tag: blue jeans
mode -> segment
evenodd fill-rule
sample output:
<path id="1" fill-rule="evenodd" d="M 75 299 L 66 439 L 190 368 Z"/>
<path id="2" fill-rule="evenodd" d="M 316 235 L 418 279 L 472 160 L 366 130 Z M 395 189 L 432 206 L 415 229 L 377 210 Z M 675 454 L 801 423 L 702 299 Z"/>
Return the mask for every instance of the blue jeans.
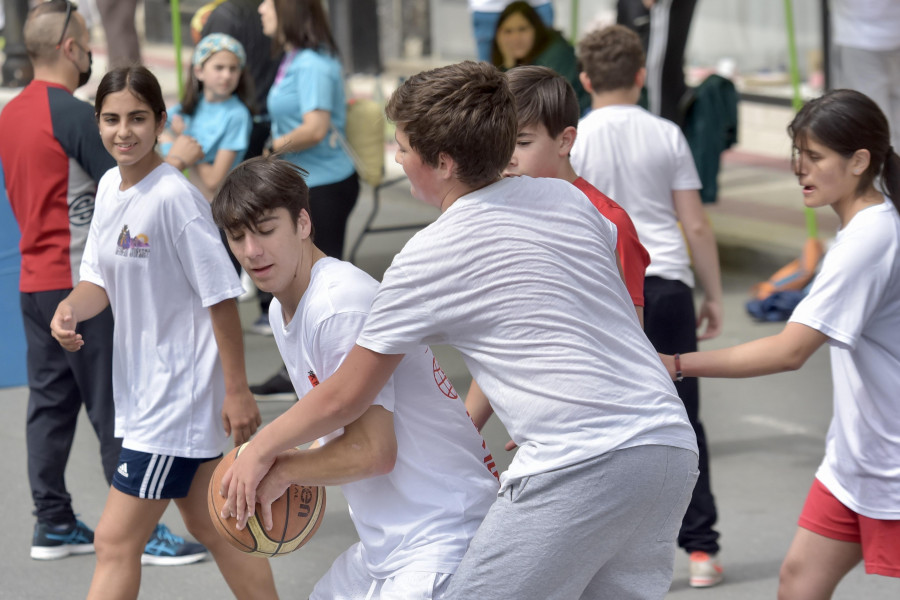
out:
<path id="1" fill-rule="evenodd" d="M 500 13 L 496 12 L 473 12 L 472 17 L 473 31 L 477 46 L 478 55 L 478 59 L 482 61 L 490 61 L 492 44 Z M 554 12 L 552 3 L 548 1 L 544 4 L 534 7 L 537 13 L 548 27 L 553 27 Z"/>

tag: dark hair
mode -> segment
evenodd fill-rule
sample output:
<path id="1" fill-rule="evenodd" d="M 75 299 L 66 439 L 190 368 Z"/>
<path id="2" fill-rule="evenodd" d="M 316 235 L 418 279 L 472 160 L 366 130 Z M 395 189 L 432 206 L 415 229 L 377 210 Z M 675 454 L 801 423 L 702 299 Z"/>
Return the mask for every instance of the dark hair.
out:
<path id="1" fill-rule="evenodd" d="M 880 174 L 882 190 L 900 211 L 900 158 L 891 146 L 889 124 L 884 114 L 874 101 L 858 91 L 846 89 L 832 90 L 820 97 L 809 102 L 801 109 L 788 126 L 787 131 L 795 147 L 802 149 L 810 138 L 849 159 L 857 150 L 866 149 L 870 155 L 869 165 L 860 180 L 857 192 L 861 192 L 877 182 Z"/>
<path id="2" fill-rule="evenodd" d="M 277 18 L 277 30 L 273 40 L 273 56 L 282 53 L 285 44 L 290 44 L 296 49 L 302 49 L 325 50 L 335 56 L 339 55 L 338 47 L 332 35 L 326 14 L 319 0 L 274 0 L 274 6 Z"/>
<path id="3" fill-rule="evenodd" d="M 250 159 L 240 164 L 228 174 L 211 203 L 212 216 L 217 226 L 227 231 L 238 231 L 245 228 L 251 231 L 256 231 L 256 225 L 267 212 L 281 208 L 286 208 L 295 226 L 301 210 L 310 211 L 308 186 L 305 181 L 306 171 L 275 154 L 267 157 L 262 156 Z"/>
<path id="4" fill-rule="evenodd" d="M 535 31 L 533 45 L 527 55 L 520 60 L 519 64 L 525 65 L 533 63 L 537 56 L 541 54 L 552 41 L 557 32 L 547 26 L 532 6 L 527 1 L 515 1 L 506 6 L 500 14 L 495 28 L 491 51 L 491 62 L 498 67 L 503 67 L 503 58 L 497 42 L 497 34 L 507 18 L 514 14 L 521 14 L 529 23 Z"/>
<path id="5" fill-rule="evenodd" d="M 104 75 L 97 89 L 95 101 L 95 116 L 99 119 L 106 96 L 127 89 L 141 101 L 149 105 L 157 123 L 165 121 L 166 108 L 162 93 L 157 79 L 148 69 L 142 66 L 127 66 L 111 70 Z"/>
<path id="6" fill-rule="evenodd" d="M 578 45 L 578 57 L 583 70 L 587 75 L 594 93 L 598 93 L 630 88 L 634 85 L 637 74 L 644 65 L 645 57 L 639 36 L 631 30 L 621 25 L 615 25 L 590 32 L 584 36 Z"/>
<path id="7" fill-rule="evenodd" d="M 506 73 L 510 89 L 515 99 L 519 131 L 524 127 L 540 124 L 545 127 L 550 137 L 555 138 L 568 127 L 577 127 L 580 114 L 580 109 L 575 90 L 566 78 L 547 67 L 539 66 L 519 66 Z"/>
<path id="8" fill-rule="evenodd" d="M 188 75 L 188 84 L 185 88 L 181 103 L 181 110 L 184 114 L 193 115 L 203 95 L 203 83 L 196 78 L 193 64 L 187 67 Z M 234 93 L 238 98 L 248 109 L 253 114 L 257 113 L 255 102 L 255 89 L 247 64 L 241 70 L 239 81 Z"/>
<path id="9" fill-rule="evenodd" d="M 517 131 L 515 104 L 504 74 L 490 64 L 467 61 L 423 72 L 409 78 L 392 95 L 386 106 L 386 116 L 399 125 L 409 138 L 409 144 L 428 166 L 437 167 L 441 152 L 453 158 L 457 168 L 455 175 L 463 183 L 473 186 L 482 186 L 496 180 L 511 158 L 515 146 Z"/>

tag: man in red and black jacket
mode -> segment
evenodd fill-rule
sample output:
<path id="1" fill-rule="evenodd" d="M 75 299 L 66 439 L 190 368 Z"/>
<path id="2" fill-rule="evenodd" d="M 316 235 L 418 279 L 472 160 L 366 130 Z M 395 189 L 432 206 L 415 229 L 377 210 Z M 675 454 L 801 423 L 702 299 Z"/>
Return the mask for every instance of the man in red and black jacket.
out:
<path id="1" fill-rule="evenodd" d="M 28 472 L 37 521 L 31 554 L 35 559 L 53 559 L 77 553 L 92 552 L 93 533 L 75 518 L 64 475 L 82 403 L 99 439 L 102 465 L 108 482 L 112 480 L 122 443 L 114 437 L 114 410 L 111 373 L 113 320 L 109 308 L 95 318 L 78 325 L 84 338 L 95 340 L 79 353 L 68 353 L 51 337 L 49 323 L 59 301 L 66 297 L 78 280 L 79 267 L 93 212 L 97 181 L 115 163 L 102 144 L 92 107 L 71 94 L 90 77 L 89 33 L 82 18 L 69 3 L 54 0 L 32 9 L 25 25 L 25 45 L 34 67 L 35 79 L 0 112 L 0 154 L 9 201 L 21 232 L 21 256 L 20 297 L 26 336 L 29 392 L 26 432 Z"/>

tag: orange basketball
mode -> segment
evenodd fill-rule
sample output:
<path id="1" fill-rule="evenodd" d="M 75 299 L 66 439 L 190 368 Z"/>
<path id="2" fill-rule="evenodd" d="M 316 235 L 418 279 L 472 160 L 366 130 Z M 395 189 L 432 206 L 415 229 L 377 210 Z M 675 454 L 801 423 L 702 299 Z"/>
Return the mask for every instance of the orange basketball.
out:
<path id="1" fill-rule="evenodd" d="M 303 546 L 315 533 L 322 521 L 325 510 L 325 488 L 320 486 L 309 486 L 291 485 L 282 496 L 272 504 L 273 528 L 268 531 L 263 527 L 259 504 L 243 530 L 237 530 L 235 518 L 222 519 L 220 513 L 226 499 L 220 495 L 219 491 L 222 478 L 246 443 L 228 453 L 215 469 L 209 484 L 208 499 L 209 514 L 218 532 L 232 545 L 242 551 L 256 556 L 271 557 L 287 554 Z"/>

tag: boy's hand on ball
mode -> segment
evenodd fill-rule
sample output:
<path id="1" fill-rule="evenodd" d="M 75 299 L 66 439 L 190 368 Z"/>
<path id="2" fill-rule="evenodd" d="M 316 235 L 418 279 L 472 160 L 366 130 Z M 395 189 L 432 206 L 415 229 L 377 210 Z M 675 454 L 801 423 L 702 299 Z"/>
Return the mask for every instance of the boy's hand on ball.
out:
<path id="1" fill-rule="evenodd" d="M 269 470 L 275 459 L 263 462 L 254 450 L 254 443 L 246 446 L 223 477 L 220 494 L 227 499 L 220 514 L 224 518 L 234 517 L 237 522 L 237 527 L 240 531 L 245 527 L 247 520 L 255 513 L 256 494 L 259 483 Z M 268 517 L 271 525 L 271 510 Z"/>
<path id="2" fill-rule="evenodd" d="M 298 450 L 288 450 L 279 455 L 268 472 L 261 480 L 256 491 L 256 500 L 260 507 L 260 515 L 264 527 L 267 531 L 272 529 L 273 525 L 272 511 L 271 507 L 274 501 L 281 497 L 292 483 L 288 478 L 283 467 L 287 458 Z"/>

